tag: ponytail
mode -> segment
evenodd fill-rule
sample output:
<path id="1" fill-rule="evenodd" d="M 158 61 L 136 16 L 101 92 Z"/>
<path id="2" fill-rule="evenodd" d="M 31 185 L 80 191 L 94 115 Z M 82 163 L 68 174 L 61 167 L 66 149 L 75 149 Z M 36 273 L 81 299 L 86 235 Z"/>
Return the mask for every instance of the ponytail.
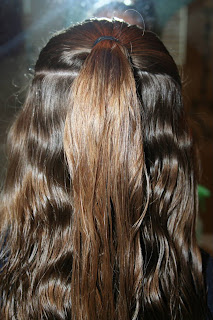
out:
<path id="1" fill-rule="evenodd" d="M 87 314 L 88 319 L 95 319 L 99 313 L 107 319 L 124 319 L 128 313 L 130 304 L 135 309 L 137 301 L 139 283 L 142 277 L 142 271 L 139 238 L 132 239 L 133 227 L 140 217 L 142 208 L 143 154 L 141 118 L 140 113 L 140 103 L 137 97 L 134 77 L 127 52 L 123 46 L 111 40 L 105 40 L 95 46 L 87 58 L 79 75 L 73 83 L 72 92 L 71 106 L 66 119 L 64 141 L 64 147 L 70 170 L 74 211 L 73 216 L 73 258 L 72 281 L 72 307 L 73 316 L 80 311 L 82 318 Z M 136 247 L 133 253 L 131 247 Z"/>

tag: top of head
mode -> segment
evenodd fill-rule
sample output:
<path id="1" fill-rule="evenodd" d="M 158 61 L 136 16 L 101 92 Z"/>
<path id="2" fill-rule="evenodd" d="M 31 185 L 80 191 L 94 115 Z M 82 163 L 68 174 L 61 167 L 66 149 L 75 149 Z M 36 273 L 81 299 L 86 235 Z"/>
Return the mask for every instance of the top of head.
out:
<path id="1" fill-rule="evenodd" d="M 98 60 L 98 51 L 107 48 L 112 51 L 116 46 L 120 46 L 122 50 L 126 51 L 130 61 L 132 68 L 155 74 L 166 74 L 172 77 L 176 82 L 180 84 L 180 79 L 176 64 L 165 47 L 156 34 L 149 31 L 145 31 L 141 28 L 135 25 L 130 25 L 121 20 L 95 19 L 91 19 L 70 28 L 54 36 L 50 40 L 41 52 L 35 68 L 35 72 L 49 71 L 55 72 L 59 71 L 68 72 L 73 65 L 78 66 L 78 60 L 80 57 L 79 67 L 82 66 L 82 60 L 86 60 L 90 52 L 96 50 Z M 106 37 L 103 42 L 103 37 Z M 113 40 L 112 38 L 116 39 L 117 41 Z"/>

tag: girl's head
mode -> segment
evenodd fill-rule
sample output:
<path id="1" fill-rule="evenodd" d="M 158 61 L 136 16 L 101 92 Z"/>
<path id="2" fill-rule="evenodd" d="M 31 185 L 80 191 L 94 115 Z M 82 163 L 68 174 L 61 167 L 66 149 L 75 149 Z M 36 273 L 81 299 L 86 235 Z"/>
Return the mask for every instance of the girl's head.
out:
<path id="1" fill-rule="evenodd" d="M 195 221 L 197 209 L 196 180 L 196 169 L 193 144 L 184 113 L 181 92 L 181 81 L 174 61 L 158 37 L 153 33 L 117 20 L 96 20 L 87 21 L 55 35 L 41 52 L 35 67 L 35 74 L 24 106 L 12 128 L 9 137 L 9 168 L 3 196 L 1 234 L 5 243 L 2 255 L 7 261 L 0 276 L 2 303 L 2 315 L 7 319 L 106 319 L 205 319 L 205 299 L 201 269 L 201 259 L 195 238 Z"/>

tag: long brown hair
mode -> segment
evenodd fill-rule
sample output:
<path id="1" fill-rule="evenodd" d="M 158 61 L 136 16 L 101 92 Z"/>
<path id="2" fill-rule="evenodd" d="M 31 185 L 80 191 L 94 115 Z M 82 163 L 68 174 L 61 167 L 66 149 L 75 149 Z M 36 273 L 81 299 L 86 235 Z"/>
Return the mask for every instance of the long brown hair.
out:
<path id="1" fill-rule="evenodd" d="M 197 212 L 197 171 L 193 143 L 184 113 L 181 92 L 181 83 L 177 68 L 171 56 L 156 35 L 120 21 L 95 19 L 72 27 L 54 36 L 41 52 L 35 68 L 35 75 L 23 108 L 9 133 L 9 159 L 8 172 L 2 196 L 1 223 L 1 254 L 4 265 L 0 275 L 1 319 L 11 320 L 56 319 L 123 319 L 206 319 L 206 300 L 202 272 L 201 255 L 195 239 L 195 223 Z M 100 36 L 113 36 L 117 41 L 106 39 L 94 44 Z"/>

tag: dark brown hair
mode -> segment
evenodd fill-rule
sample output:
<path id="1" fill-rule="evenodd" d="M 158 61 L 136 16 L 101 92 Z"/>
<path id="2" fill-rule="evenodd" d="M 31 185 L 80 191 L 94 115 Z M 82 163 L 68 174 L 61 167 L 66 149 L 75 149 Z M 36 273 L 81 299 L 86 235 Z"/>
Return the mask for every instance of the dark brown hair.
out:
<path id="1" fill-rule="evenodd" d="M 90 20 L 55 35 L 41 52 L 35 68 L 35 75 L 23 108 L 9 133 L 9 161 L 7 178 L 2 196 L 1 223 L 2 250 L 1 254 L 4 265 L 0 275 L 1 320 L 64 319 L 173 319 L 206 319 L 206 302 L 202 271 L 201 257 L 195 236 L 195 223 L 197 212 L 197 183 L 195 155 L 193 144 L 184 113 L 181 92 L 181 83 L 177 68 L 171 56 L 155 34 L 117 20 Z M 94 42 L 101 36 L 113 36 L 119 41 L 103 40 L 93 46 Z"/>

